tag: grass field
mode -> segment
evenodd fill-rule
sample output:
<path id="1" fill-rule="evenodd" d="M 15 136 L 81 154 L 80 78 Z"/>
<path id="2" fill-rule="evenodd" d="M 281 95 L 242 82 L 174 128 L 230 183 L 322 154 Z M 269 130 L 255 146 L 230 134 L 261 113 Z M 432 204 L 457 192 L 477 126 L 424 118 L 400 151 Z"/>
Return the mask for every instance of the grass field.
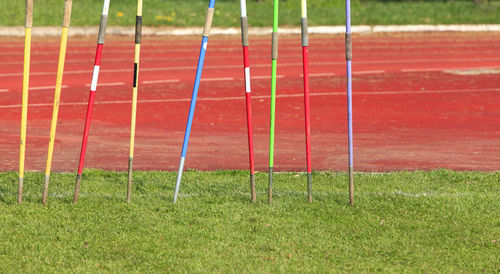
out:
<path id="1" fill-rule="evenodd" d="M 132 204 L 125 204 L 126 173 L 85 170 L 80 201 L 76 206 L 71 203 L 75 174 L 54 174 L 50 189 L 49 204 L 47 208 L 40 205 L 42 173 L 27 173 L 25 179 L 25 199 L 22 205 L 16 204 L 17 174 L 13 172 L 0 173 L 0 272 L 161 272 L 326 272 L 335 271 L 382 272 L 500 272 L 500 173 L 460 172 L 438 170 L 429 172 L 356 173 L 356 205 L 349 206 L 345 173 L 314 172 L 314 203 L 306 203 L 305 174 L 283 173 L 275 175 L 274 203 L 268 206 L 266 192 L 266 175 L 258 172 L 258 203 L 252 204 L 249 200 L 247 171 L 185 172 L 180 201 L 175 206 L 171 202 L 176 174 L 171 172 L 136 172 Z"/>
<path id="2" fill-rule="evenodd" d="M 500 1 L 492 1 L 488 3 L 476 4 L 472 0 L 460 1 L 368 1 L 353 0 L 352 9 L 352 24 L 357 25 L 425 24 L 499 24 L 498 15 L 500 13 Z M 144 1 L 143 23 L 148 26 L 203 26 L 208 1 L 194 1 L 178 0 L 174 1 L 154 0 Z M 341 25 L 345 23 L 344 0 L 317 0 L 308 2 L 308 13 L 309 25 Z M 62 23 L 63 5 L 63 0 L 46 0 L 34 2 L 34 26 L 58 26 Z M 73 1 L 72 26 L 81 26 L 98 25 L 102 7 L 102 0 Z M 135 25 L 136 0 L 111 1 L 109 20 L 109 26 L 122 25 L 131 26 Z M 239 26 L 240 22 L 239 0 L 217 0 L 215 9 L 214 26 Z M 2 13 L 0 20 L 0 26 L 24 26 L 24 1 L 0 0 L 0 9 Z M 247 1 L 249 21 L 250 26 L 271 26 L 273 5 L 271 0 L 257 1 Z M 280 1 L 280 25 L 291 26 L 300 26 L 300 1 Z"/>

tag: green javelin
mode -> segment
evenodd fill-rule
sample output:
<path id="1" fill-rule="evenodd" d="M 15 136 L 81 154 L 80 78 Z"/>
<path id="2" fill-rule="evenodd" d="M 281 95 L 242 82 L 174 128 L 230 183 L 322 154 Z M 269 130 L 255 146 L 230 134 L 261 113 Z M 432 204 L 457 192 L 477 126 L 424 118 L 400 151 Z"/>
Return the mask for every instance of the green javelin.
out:
<path id="1" fill-rule="evenodd" d="M 271 203 L 272 201 L 272 185 L 273 175 L 274 153 L 274 146 L 275 124 L 275 112 L 276 90 L 276 79 L 278 52 L 278 20 L 279 0 L 274 0 L 273 30 L 272 35 L 272 67 L 271 90 L 271 99 L 270 122 L 270 136 L 269 159 L 269 177 L 268 198 L 268 202 Z"/>

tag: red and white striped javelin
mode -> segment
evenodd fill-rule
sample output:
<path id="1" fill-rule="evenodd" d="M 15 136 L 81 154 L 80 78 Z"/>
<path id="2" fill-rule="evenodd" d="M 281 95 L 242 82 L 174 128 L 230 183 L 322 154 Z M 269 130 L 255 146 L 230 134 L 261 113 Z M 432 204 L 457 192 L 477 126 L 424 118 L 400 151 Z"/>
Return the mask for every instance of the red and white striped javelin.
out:
<path id="1" fill-rule="evenodd" d="M 92 79 L 90 91 L 87 111 L 83 137 L 76 180 L 73 203 L 74 202 L 75 204 L 78 200 L 79 193 L 82 174 L 86 150 L 93 107 L 99 72 L 106 30 L 110 0 L 104 0 L 104 3 L 101 18 L 99 29 L 95 59 Z"/>

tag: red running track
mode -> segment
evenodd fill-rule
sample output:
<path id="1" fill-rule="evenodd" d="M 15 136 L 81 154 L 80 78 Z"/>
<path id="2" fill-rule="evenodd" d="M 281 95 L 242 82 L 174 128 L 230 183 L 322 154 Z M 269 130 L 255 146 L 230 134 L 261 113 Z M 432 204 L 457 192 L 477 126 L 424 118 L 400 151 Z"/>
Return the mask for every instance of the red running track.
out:
<path id="1" fill-rule="evenodd" d="M 353 35 L 354 166 L 357 171 L 413 170 L 443 168 L 490 171 L 500 169 L 500 33 L 446 34 L 418 33 L 382 35 Z M 164 38 L 144 37 L 142 45 L 134 168 L 144 170 L 177 170 L 196 66 L 199 38 Z M 226 169 L 248 169 L 248 156 L 241 44 L 238 36 L 214 38 L 209 43 L 186 163 L 186 167 L 203 170 Z M 129 127 L 133 73 L 134 42 L 132 37 L 108 37 L 104 50 L 87 152 L 86 167 L 126 171 L 128 161 Z M 347 136 L 344 40 L 342 35 L 310 37 L 312 162 L 313 170 L 347 170 Z M 300 36 L 280 37 L 278 69 L 275 169 L 279 171 L 306 171 L 301 51 Z M 86 109 L 96 37 L 78 38 L 70 37 L 68 49 L 52 170 L 73 172 L 77 167 Z M 45 166 L 59 47 L 58 38 L 33 40 L 28 118 L 26 168 L 32 170 L 43 170 Z M 2 38 L 8 42 L 0 45 L 0 171 L 17 170 L 18 161 L 22 79 L 23 40 Z M 266 171 L 268 163 L 269 102 L 270 88 L 270 36 L 251 37 L 250 47 L 256 170 Z"/>

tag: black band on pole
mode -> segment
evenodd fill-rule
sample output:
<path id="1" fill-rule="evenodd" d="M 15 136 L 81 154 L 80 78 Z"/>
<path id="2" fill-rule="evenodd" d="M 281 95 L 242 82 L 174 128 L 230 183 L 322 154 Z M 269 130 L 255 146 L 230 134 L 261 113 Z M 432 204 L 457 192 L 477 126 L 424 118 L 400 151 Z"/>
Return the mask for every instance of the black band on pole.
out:
<path id="1" fill-rule="evenodd" d="M 140 44 L 141 43 L 142 31 L 142 16 L 136 16 L 136 20 L 135 37 L 135 42 L 136 44 Z"/>
<path id="2" fill-rule="evenodd" d="M 134 63 L 134 71 L 133 86 L 134 88 L 137 87 L 137 79 L 138 67 L 138 63 Z"/>

